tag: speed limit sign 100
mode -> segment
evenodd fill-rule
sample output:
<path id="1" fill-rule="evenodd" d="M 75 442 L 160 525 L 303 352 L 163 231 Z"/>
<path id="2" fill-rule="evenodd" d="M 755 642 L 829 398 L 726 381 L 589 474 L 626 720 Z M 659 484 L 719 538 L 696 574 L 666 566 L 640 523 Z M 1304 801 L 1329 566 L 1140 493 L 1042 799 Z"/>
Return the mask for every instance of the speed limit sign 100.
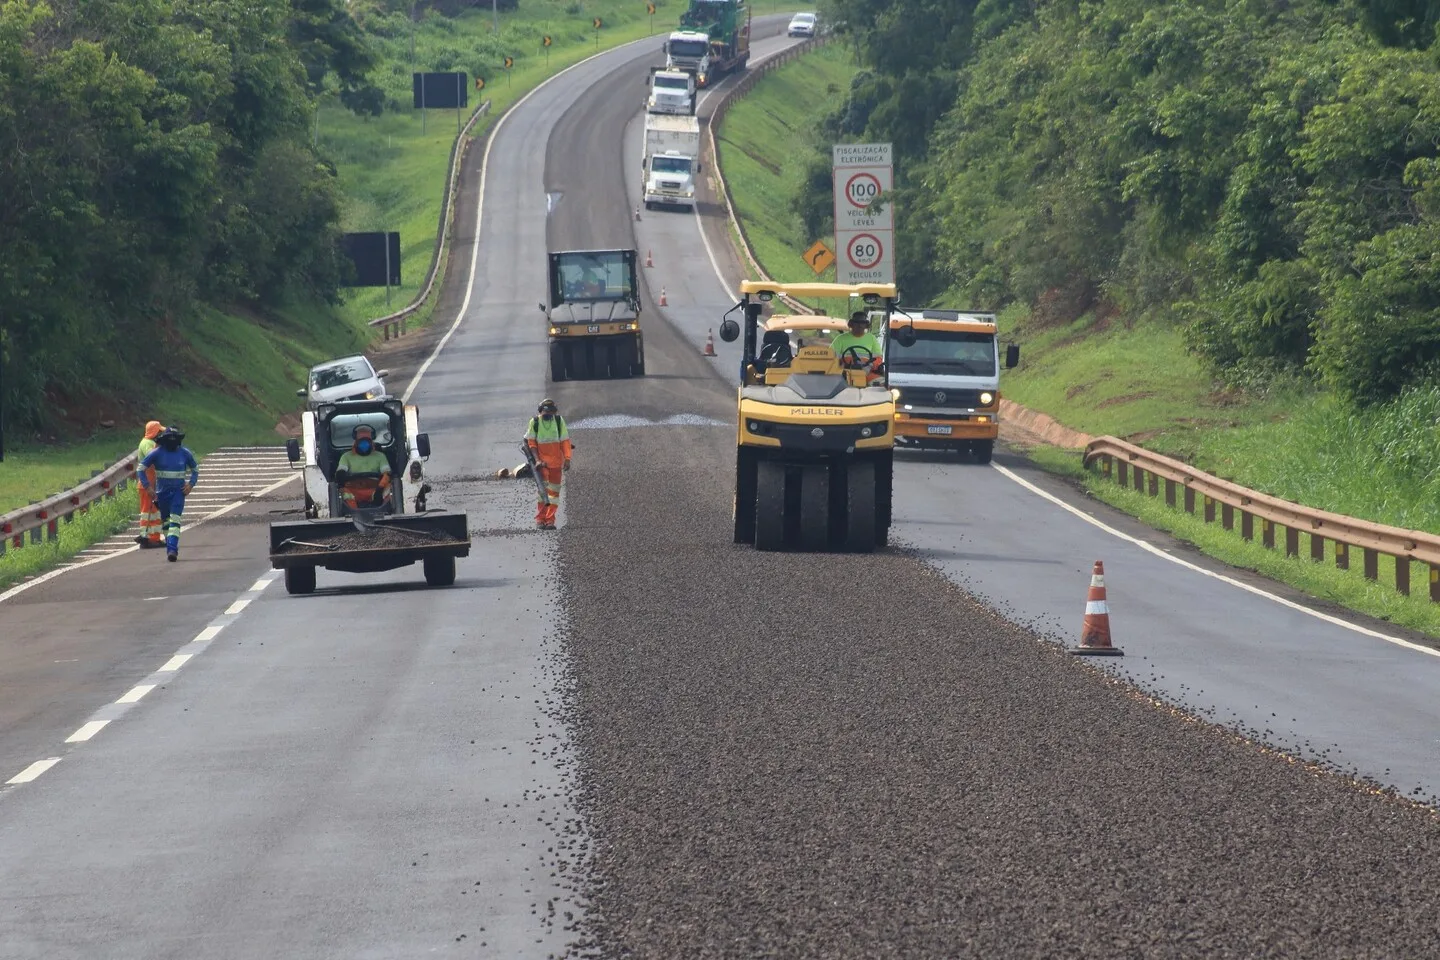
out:
<path id="1" fill-rule="evenodd" d="M 874 174 L 867 172 L 861 172 L 852 175 L 846 182 L 844 191 L 846 200 L 855 208 L 865 209 L 882 193 L 882 186 L 880 180 Z"/>

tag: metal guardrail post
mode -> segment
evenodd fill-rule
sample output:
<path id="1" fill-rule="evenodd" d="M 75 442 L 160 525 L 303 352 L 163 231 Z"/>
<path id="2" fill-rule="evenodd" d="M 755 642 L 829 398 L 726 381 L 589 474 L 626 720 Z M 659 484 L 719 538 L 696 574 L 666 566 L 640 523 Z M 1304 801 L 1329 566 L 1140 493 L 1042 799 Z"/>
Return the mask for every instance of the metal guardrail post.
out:
<path id="1" fill-rule="evenodd" d="M 1371 581 L 1379 581 L 1379 559 L 1383 554 L 1395 563 L 1394 582 L 1397 593 L 1411 595 L 1412 563 L 1426 564 L 1432 602 L 1440 602 L 1440 534 L 1407 530 L 1319 510 L 1262 493 L 1193 469 L 1188 465 L 1109 436 L 1092 439 L 1086 449 L 1084 463 L 1088 467 L 1098 462 L 1101 476 L 1113 476 L 1119 486 L 1158 496 L 1158 485 L 1163 479 L 1167 506 L 1176 506 L 1175 485 L 1183 485 L 1185 512 L 1193 514 L 1196 491 L 1204 498 L 1204 523 L 1213 523 L 1218 503 L 1222 527 L 1229 532 L 1235 530 L 1235 513 L 1240 513 L 1240 536 L 1247 542 L 1254 542 L 1256 518 L 1261 522 L 1261 544 L 1268 549 L 1276 548 L 1276 526 L 1285 528 L 1285 557 L 1299 559 L 1302 532 L 1310 538 L 1309 560 L 1324 562 L 1327 541 L 1333 543 L 1336 569 L 1349 570 L 1349 550 L 1355 546 L 1362 551 L 1363 575 Z"/>

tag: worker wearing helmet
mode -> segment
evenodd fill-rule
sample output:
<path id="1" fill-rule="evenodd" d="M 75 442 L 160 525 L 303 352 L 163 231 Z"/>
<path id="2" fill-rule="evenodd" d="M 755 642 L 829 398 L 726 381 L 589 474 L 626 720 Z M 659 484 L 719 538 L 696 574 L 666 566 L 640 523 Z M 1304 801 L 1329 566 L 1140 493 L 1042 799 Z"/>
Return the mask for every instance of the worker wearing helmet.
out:
<path id="1" fill-rule="evenodd" d="M 148 488 L 151 483 L 149 471 L 153 468 L 153 487 L 165 541 L 168 561 L 173 562 L 178 559 L 178 543 L 185 498 L 198 481 L 198 465 L 191 451 L 182 445 L 184 434 L 173 427 L 167 427 L 159 433 L 156 439 L 158 446 L 141 461 L 138 476 L 142 489 Z"/>
<path id="2" fill-rule="evenodd" d="M 853 369 L 866 369 L 868 373 L 867 381 L 877 378 L 883 358 L 878 339 L 869 329 L 870 325 L 868 314 L 862 310 L 853 312 L 849 320 L 848 331 L 833 338 L 830 345 L 843 366 Z M 846 355 L 853 348 L 853 353 Z"/>
<path id="3" fill-rule="evenodd" d="M 536 524 L 539 529 L 549 530 L 554 529 L 563 480 L 563 472 L 570 470 L 572 446 L 564 419 L 558 413 L 554 399 L 546 398 L 538 406 L 537 415 L 529 421 L 525 442 L 532 452 L 540 478 L 544 485 L 548 501 L 537 500 Z"/>
<path id="4" fill-rule="evenodd" d="M 156 549 L 163 545 L 160 514 L 155 501 L 155 471 L 153 467 L 147 471 L 149 486 L 141 485 L 139 492 L 139 519 L 140 533 L 134 538 L 142 549 Z M 165 428 L 160 422 L 152 420 L 145 425 L 144 434 L 137 448 L 136 457 L 137 468 L 158 445 L 156 439 Z"/>
<path id="5" fill-rule="evenodd" d="M 374 427 L 361 423 L 352 430 L 353 447 L 343 454 L 336 469 L 335 478 L 342 488 L 341 495 L 344 502 L 351 510 L 382 505 L 390 498 L 391 469 L 388 457 L 376 448 Z"/>

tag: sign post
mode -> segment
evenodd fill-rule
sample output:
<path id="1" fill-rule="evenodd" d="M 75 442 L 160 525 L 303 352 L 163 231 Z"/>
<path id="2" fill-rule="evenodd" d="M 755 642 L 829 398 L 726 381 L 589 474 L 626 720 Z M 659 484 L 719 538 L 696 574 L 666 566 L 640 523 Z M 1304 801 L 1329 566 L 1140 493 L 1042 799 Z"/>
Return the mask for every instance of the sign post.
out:
<path id="1" fill-rule="evenodd" d="M 837 283 L 894 283 L 893 210 L 889 203 L 894 181 L 892 144 L 835 145 L 832 151 L 837 261 Z"/>

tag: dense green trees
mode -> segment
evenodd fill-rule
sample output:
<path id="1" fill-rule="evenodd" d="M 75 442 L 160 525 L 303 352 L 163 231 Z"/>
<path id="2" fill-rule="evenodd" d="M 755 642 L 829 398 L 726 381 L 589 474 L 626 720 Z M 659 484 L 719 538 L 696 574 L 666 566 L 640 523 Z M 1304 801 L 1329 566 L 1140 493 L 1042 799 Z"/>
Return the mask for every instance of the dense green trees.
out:
<path id="1" fill-rule="evenodd" d="M 334 245 L 341 202 L 333 173 L 312 151 L 306 134 L 316 92 L 328 82 L 356 109 L 373 110 L 378 96 L 365 78 L 374 58 L 339 0 L 54 0 L 3 0 L 0 4 L 0 327 L 3 331 L 7 417 L 13 425 L 40 422 L 47 389 L 70 391 L 164 371 L 179 359 L 169 352 L 173 319 L 201 303 L 273 305 L 294 294 L 334 298 L 341 276 Z"/>
<path id="2" fill-rule="evenodd" d="M 899 276 L 912 301 L 950 296 L 989 305 L 1016 298 L 1069 316 L 1104 301 L 1131 316 L 1150 315 L 1186 325 L 1189 343 L 1231 378 L 1263 377 L 1285 369 L 1307 372 L 1360 400 L 1383 399 L 1440 369 L 1440 76 L 1432 47 L 1440 12 L 1420 0 L 1299 0 L 1281 5 L 1248 0 L 829 0 L 827 10 L 868 64 L 826 132 L 896 142 Z M 823 226 L 828 180 L 818 159 L 797 207 L 812 229 Z"/>

